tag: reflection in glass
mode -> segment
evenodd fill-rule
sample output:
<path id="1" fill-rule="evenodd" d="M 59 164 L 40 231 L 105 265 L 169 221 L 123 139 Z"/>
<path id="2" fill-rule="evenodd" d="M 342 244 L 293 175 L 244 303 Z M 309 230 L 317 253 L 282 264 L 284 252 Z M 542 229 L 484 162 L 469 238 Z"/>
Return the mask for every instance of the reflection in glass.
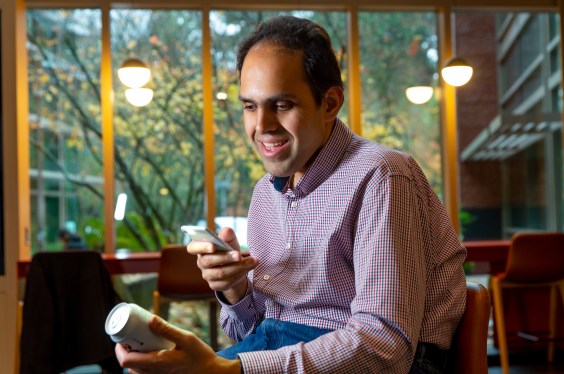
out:
<path id="1" fill-rule="evenodd" d="M 460 58 L 454 58 L 449 60 L 441 70 L 441 75 L 448 85 L 459 87 L 464 85 L 469 82 L 473 74 L 473 69 L 464 59 Z"/>
<path id="2" fill-rule="evenodd" d="M 133 105 L 137 107 L 142 107 L 148 105 L 151 101 L 153 97 L 153 89 L 138 87 L 140 88 L 129 88 L 125 90 L 125 95 L 128 102 Z"/>
<path id="3" fill-rule="evenodd" d="M 429 86 L 415 86 L 413 87 L 408 87 L 406 90 L 406 95 L 409 101 L 415 104 L 423 104 L 429 101 L 433 94 L 433 88 Z"/>
<path id="4" fill-rule="evenodd" d="M 547 231 L 562 231 L 563 200 L 562 195 L 561 87 L 560 40 L 556 31 L 559 21 L 557 13 L 497 13 L 457 12 L 456 17 L 456 50 L 475 66 L 476 75 L 468 85 L 457 91 L 457 102 L 461 181 L 461 205 L 465 220 L 461 223 L 465 239 L 489 239 L 510 238 L 515 232 L 532 230 Z"/>
<path id="5" fill-rule="evenodd" d="M 134 58 L 129 58 L 122 64 L 118 70 L 118 76 L 121 82 L 126 86 L 130 88 L 138 88 L 144 86 L 149 80 L 151 76 L 151 72 L 144 62 L 138 59 Z"/>

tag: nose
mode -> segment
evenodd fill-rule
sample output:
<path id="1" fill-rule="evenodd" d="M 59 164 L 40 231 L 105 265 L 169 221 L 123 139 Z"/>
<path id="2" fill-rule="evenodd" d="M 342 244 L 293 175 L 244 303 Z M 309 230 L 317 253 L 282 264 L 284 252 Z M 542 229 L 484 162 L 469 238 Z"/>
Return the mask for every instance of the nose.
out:
<path id="1" fill-rule="evenodd" d="M 278 122 L 275 114 L 271 111 L 265 108 L 258 108 L 256 112 L 256 120 L 255 127 L 257 132 L 262 133 L 266 133 L 274 131 L 278 126 Z"/>

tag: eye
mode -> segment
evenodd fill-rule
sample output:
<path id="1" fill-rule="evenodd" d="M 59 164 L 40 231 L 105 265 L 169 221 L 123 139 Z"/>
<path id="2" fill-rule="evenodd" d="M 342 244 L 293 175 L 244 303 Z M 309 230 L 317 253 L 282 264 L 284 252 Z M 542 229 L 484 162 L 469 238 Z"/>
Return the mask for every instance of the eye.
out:
<path id="1" fill-rule="evenodd" d="M 249 103 L 243 103 L 243 110 L 248 111 L 254 111 L 256 109 L 256 105 Z"/>
<path id="2" fill-rule="evenodd" d="M 276 106 L 276 110 L 281 111 L 286 111 L 292 108 L 293 106 L 291 102 L 283 101 L 285 102 L 277 102 L 275 106 Z"/>

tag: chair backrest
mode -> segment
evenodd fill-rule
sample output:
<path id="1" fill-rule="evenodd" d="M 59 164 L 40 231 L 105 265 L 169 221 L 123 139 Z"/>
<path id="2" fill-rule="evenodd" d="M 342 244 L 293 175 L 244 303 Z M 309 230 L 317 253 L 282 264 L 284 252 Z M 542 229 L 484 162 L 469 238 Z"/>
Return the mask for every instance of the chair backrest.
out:
<path id="1" fill-rule="evenodd" d="M 487 346 L 488 328 L 490 316 L 491 304 L 489 292 L 483 285 L 470 282 L 467 282 L 467 293 L 466 310 L 452 339 L 448 363 L 449 363 L 447 373 L 468 374 L 486 374 L 488 371 L 487 354 Z"/>
<path id="2" fill-rule="evenodd" d="M 518 233 L 513 236 L 511 241 L 505 273 L 499 276 L 504 281 L 520 283 L 540 283 L 557 281 L 564 278 L 564 234 L 553 232 L 551 233 Z"/>
<path id="3" fill-rule="evenodd" d="M 33 256 L 27 275 L 24 296 L 20 345 L 20 373 L 60 373 L 77 366 L 97 363 L 119 367 L 114 350 L 114 344 L 104 330 L 104 324 L 107 316 L 113 307 L 121 301 L 113 287 L 111 278 L 99 253 L 88 250 L 71 250 L 59 252 L 41 252 Z"/>
<path id="4" fill-rule="evenodd" d="M 178 245 L 169 245 L 162 248 L 157 283 L 157 289 L 161 295 L 181 299 L 202 298 L 202 296 L 207 295 L 211 298 L 215 298 L 214 292 L 202 277 L 201 271 L 197 266 L 197 256 L 187 253 L 186 246 Z"/>

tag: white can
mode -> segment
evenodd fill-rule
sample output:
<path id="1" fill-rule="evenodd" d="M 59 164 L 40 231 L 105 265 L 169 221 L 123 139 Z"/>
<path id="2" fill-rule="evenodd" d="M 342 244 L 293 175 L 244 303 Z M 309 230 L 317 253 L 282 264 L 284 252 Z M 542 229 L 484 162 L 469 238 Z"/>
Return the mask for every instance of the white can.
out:
<path id="1" fill-rule="evenodd" d="M 105 324 L 105 330 L 114 342 L 121 344 L 129 351 L 147 352 L 173 348 L 175 343 L 156 335 L 149 328 L 148 321 L 153 314 L 143 308 L 135 304 L 122 302 L 114 307 L 108 315 Z"/>

